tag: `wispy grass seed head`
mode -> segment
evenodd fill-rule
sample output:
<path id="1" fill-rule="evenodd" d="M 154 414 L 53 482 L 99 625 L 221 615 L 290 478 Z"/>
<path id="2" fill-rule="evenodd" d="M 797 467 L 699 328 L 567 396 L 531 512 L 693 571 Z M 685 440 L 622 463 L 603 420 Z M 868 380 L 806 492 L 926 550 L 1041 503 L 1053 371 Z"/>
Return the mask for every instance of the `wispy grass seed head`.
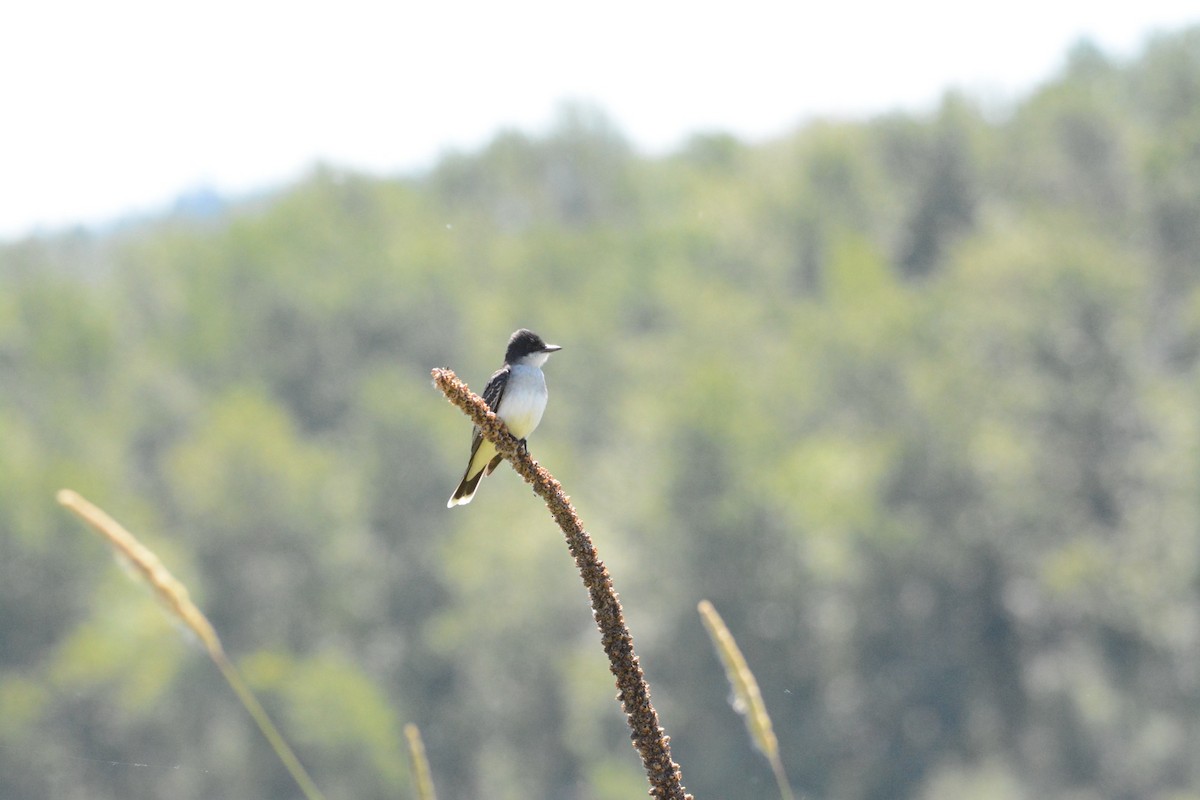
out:
<path id="1" fill-rule="evenodd" d="M 102 510 L 72 490 L 64 489 L 57 492 L 57 501 L 78 516 L 109 541 L 116 551 L 136 573 L 147 582 L 156 594 L 179 619 L 198 637 L 210 654 L 222 653 L 222 646 L 213 627 L 191 599 L 186 587 L 167 570 L 152 550 L 143 545 L 127 530 Z"/>
<path id="2" fill-rule="evenodd" d="M 698 605 L 699 613 L 721 661 L 733 692 L 735 710 L 744 717 L 748 731 L 754 744 L 768 760 L 777 780 L 781 796 L 787 800 L 791 800 L 793 795 L 783 770 L 777 739 L 757 682 L 733 636 L 711 602 L 703 599 Z"/>

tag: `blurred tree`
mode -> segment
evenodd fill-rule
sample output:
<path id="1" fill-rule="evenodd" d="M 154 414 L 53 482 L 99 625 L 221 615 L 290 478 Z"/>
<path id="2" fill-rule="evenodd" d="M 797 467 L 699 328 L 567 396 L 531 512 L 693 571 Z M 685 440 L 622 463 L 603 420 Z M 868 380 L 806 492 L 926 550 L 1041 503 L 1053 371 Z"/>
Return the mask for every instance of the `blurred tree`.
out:
<path id="1" fill-rule="evenodd" d="M 976 124 L 976 114 L 961 97 L 951 95 L 944 100 L 933 139 L 927 151 L 909 218 L 907 234 L 898 257 L 901 273 L 910 278 L 926 277 L 934 271 L 955 239 L 969 232 L 974 222 L 979 191 L 974 173 L 970 127 Z"/>

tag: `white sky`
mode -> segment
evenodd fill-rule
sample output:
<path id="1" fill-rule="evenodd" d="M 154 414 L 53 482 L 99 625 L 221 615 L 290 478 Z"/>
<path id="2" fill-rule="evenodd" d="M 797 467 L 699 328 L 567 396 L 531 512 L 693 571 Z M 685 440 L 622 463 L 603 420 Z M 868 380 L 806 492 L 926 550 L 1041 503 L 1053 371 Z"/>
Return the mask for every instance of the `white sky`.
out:
<path id="1" fill-rule="evenodd" d="M 594 101 L 642 150 L 665 151 L 696 130 L 725 130 L 748 140 L 777 135 L 816 115 L 866 115 L 898 108 L 925 109 L 949 86 L 1011 99 L 1055 72 L 1070 45 L 1085 34 L 1116 56 L 1134 55 L 1147 33 L 1200 22 L 1196 0 L 1010 0 L 1002 5 L 928 0 L 845 2 L 620 0 L 583 4 L 568 0 L 447 0 L 436 2 L 206 0 L 186 5 L 168 0 L 25 0 L 0 9 L 0 239 L 162 207 L 183 191 L 203 185 L 233 194 L 287 182 L 319 160 L 384 174 L 428 167 L 445 148 L 477 148 L 502 126 L 542 131 L 562 99 Z"/>

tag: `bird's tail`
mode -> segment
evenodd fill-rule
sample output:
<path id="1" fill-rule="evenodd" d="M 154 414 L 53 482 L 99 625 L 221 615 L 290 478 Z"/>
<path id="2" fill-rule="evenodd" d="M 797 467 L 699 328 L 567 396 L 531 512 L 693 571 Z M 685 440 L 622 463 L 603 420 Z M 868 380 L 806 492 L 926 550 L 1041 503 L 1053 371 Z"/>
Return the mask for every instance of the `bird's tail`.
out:
<path id="1" fill-rule="evenodd" d="M 465 505 L 471 502 L 479 484 L 483 477 L 491 474 L 502 459 L 498 453 L 486 466 L 478 471 L 473 477 L 469 473 L 470 467 L 455 491 L 447 503 L 447 507 L 451 508 L 457 505 Z"/>
<path id="2" fill-rule="evenodd" d="M 486 470 L 481 470 L 473 477 L 464 476 L 457 488 L 447 503 L 447 507 L 451 508 L 458 505 L 464 505 L 470 503 Z"/>

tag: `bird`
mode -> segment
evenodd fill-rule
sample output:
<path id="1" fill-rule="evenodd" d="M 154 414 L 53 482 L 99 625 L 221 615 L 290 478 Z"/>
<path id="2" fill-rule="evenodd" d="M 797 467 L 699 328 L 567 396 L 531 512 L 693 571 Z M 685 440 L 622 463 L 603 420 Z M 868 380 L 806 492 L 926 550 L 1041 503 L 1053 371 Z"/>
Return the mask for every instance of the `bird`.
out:
<path id="1" fill-rule="evenodd" d="M 508 340 L 503 366 L 492 375 L 485 386 L 483 397 L 488 406 L 506 425 L 510 433 L 526 447 L 526 439 L 539 425 L 547 403 L 548 394 L 542 367 L 551 354 L 562 349 L 559 345 L 548 344 L 536 333 L 523 328 L 514 332 Z M 501 461 L 495 445 L 484 437 L 479 427 L 475 425 L 472 435 L 471 454 L 462 479 L 447 503 L 448 509 L 471 502 L 483 477 L 491 474 Z"/>

